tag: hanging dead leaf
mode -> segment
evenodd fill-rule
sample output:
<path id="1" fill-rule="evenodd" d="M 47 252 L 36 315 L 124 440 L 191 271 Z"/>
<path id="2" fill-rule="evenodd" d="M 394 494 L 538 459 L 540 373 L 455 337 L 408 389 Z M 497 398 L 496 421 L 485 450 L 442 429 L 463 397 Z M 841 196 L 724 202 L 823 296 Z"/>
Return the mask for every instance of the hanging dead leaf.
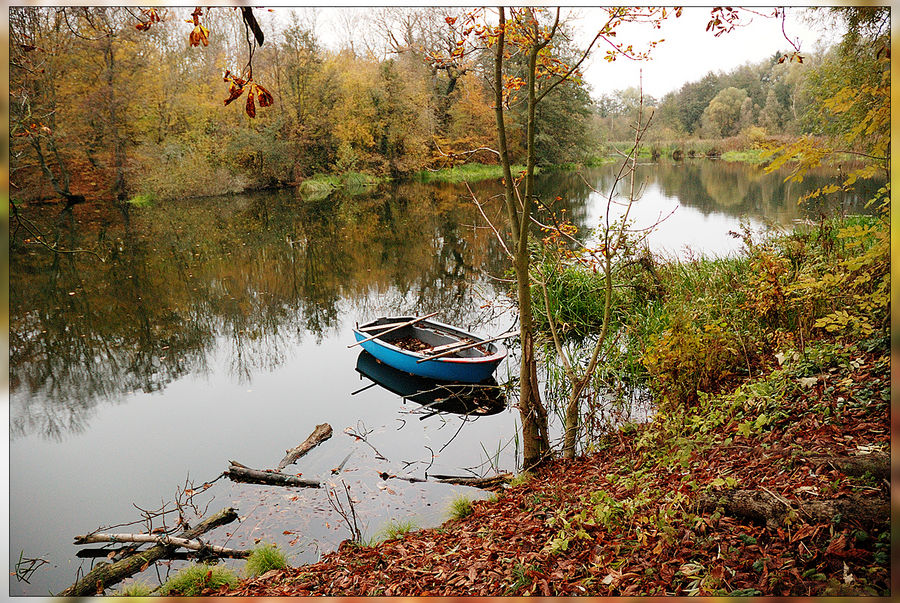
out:
<path id="1" fill-rule="evenodd" d="M 254 99 L 254 92 L 252 88 L 248 91 L 247 103 L 246 101 L 245 111 L 250 118 L 255 118 L 256 114 L 256 109 Z"/>
<path id="2" fill-rule="evenodd" d="M 243 87 L 241 86 L 235 85 L 235 83 L 232 83 L 229 89 L 229 97 L 223 101 L 226 106 L 239 97 L 240 97 L 243 92 Z"/>
<path id="3" fill-rule="evenodd" d="M 255 88 L 257 95 L 257 99 L 259 103 L 260 107 L 269 107 L 274 103 L 274 99 L 271 93 L 266 89 L 260 85 L 255 84 Z"/>
<path id="4" fill-rule="evenodd" d="M 189 37 L 189 42 L 192 47 L 196 47 L 201 44 L 205 47 L 209 45 L 209 40 L 208 38 L 209 30 L 201 25 L 197 25 L 191 33 Z"/>

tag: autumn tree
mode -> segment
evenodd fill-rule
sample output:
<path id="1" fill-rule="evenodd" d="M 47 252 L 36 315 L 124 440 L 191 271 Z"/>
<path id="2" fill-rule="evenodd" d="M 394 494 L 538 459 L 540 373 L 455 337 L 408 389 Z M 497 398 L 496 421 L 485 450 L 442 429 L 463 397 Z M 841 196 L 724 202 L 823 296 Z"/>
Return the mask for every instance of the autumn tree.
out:
<path id="1" fill-rule="evenodd" d="M 741 118 L 744 101 L 750 99 L 745 90 L 732 87 L 728 87 L 719 92 L 710 102 L 704 111 L 702 117 L 702 124 L 704 132 L 709 136 L 714 137 L 732 136 L 738 132 L 741 122 Z"/>
<path id="2" fill-rule="evenodd" d="M 579 69 L 600 40 L 608 43 L 607 61 L 622 55 L 640 59 L 646 55 L 615 39 L 616 29 L 624 22 L 641 22 L 656 24 L 668 13 L 663 9 L 612 8 L 604 10 L 604 18 L 591 42 L 568 62 L 560 57 L 561 31 L 560 11 L 530 8 L 510 8 L 507 20 L 507 8 L 497 8 L 497 22 L 491 23 L 484 11 L 471 11 L 462 23 L 464 37 L 457 46 L 464 47 L 467 39 L 491 50 L 490 80 L 494 94 L 493 100 L 497 138 L 497 153 L 503 170 L 504 202 L 509 233 L 509 244 L 503 244 L 508 251 L 516 274 L 515 292 L 518 305 L 521 354 L 519 373 L 519 407 L 522 423 L 524 464 L 529 467 L 539 463 L 550 453 L 547 412 L 539 391 L 535 334 L 530 281 L 532 212 L 536 199 L 534 184 L 539 105 L 560 86 L 580 77 Z M 510 105 L 518 101 L 523 104 L 525 168 L 522 174 L 512 174 L 508 117 Z"/>

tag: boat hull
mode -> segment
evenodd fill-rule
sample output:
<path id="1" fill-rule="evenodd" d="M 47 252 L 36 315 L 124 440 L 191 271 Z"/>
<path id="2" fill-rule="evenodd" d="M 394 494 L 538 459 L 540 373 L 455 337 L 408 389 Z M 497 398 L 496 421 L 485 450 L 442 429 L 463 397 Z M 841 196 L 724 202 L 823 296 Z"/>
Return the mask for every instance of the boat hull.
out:
<path id="1" fill-rule="evenodd" d="M 382 362 L 400 371 L 441 381 L 469 383 L 479 383 L 491 377 L 499 364 L 507 356 L 505 347 L 495 342 L 482 344 L 483 350 L 475 350 L 460 357 L 446 357 L 420 362 L 426 355 L 422 353 L 407 350 L 379 338 L 361 343 L 361 347 Z M 465 339 L 475 342 L 483 339 L 460 329 L 434 321 L 425 320 L 406 328 L 407 332 L 422 336 L 434 337 L 435 341 L 444 345 L 454 340 L 461 341 Z M 354 329 L 354 334 L 357 342 L 363 341 L 372 335 L 371 329 L 376 328 L 381 324 L 392 324 L 406 320 L 413 320 L 414 317 L 389 317 L 376 320 Z M 394 339 L 403 336 L 404 332 L 392 334 Z"/>

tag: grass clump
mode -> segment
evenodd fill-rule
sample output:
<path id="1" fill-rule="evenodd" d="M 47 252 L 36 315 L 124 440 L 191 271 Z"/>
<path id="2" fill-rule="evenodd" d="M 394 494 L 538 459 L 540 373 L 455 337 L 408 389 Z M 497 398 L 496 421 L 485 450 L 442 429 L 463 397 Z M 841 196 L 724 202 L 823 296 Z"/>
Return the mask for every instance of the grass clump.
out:
<path id="1" fill-rule="evenodd" d="M 371 542 L 373 544 L 385 540 L 391 540 L 401 538 L 408 533 L 415 530 L 417 526 L 414 522 L 408 520 L 406 521 L 399 521 L 393 520 L 379 532 Z"/>
<path id="2" fill-rule="evenodd" d="M 145 582 L 141 581 L 135 581 L 125 586 L 122 590 L 115 594 L 115 596 L 134 597 L 150 597 L 153 591 L 153 587 Z"/>
<path id="3" fill-rule="evenodd" d="M 450 515 L 452 519 L 461 519 L 473 514 L 472 501 L 468 498 L 462 495 L 453 499 L 450 504 Z"/>
<path id="4" fill-rule="evenodd" d="M 508 485 L 512 488 L 518 487 L 526 483 L 532 479 L 532 475 L 527 472 L 522 472 L 511 479 Z"/>
<path id="5" fill-rule="evenodd" d="M 223 566 L 202 564 L 188 566 L 181 570 L 161 587 L 158 593 L 162 596 L 198 596 L 206 589 L 216 590 L 224 586 L 235 588 L 240 581 L 233 571 Z"/>
<path id="6" fill-rule="evenodd" d="M 245 573 L 248 577 L 253 577 L 261 575 L 269 571 L 277 569 L 284 569 L 288 567 L 286 555 L 274 544 L 264 543 L 254 549 L 248 558 L 244 569 Z"/>

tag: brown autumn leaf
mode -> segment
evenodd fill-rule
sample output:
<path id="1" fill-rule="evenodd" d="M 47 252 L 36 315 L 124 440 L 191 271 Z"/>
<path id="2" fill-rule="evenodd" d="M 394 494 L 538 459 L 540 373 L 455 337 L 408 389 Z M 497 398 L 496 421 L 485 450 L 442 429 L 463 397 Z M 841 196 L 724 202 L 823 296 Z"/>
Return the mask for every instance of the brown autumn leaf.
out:
<path id="1" fill-rule="evenodd" d="M 266 89 L 260 85 L 255 84 L 255 88 L 257 95 L 257 99 L 259 103 L 260 107 L 266 107 L 270 106 L 274 103 L 274 99 L 271 93 Z"/>
<path id="2" fill-rule="evenodd" d="M 205 47 L 209 45 L 209 40 L 208 38 L 209 30 L 201 25 L 196 25 L 195 27 L 189 36 L 189 40 L 190 46 L 195 47 L 199 46 L 201 44 Z"/>
<path id="3" fill-rule="evenodd" d="M 250 118 L 255 118 L 256 114 L 256 109 L 254 99 L 254 92 L 252 88 L 248 91 L 247 103 L 246 101 L 245 111 Z"/>
<path id="4" fill-rule="evenodd" d="M 229 89 L 229 97 L 224 100 L 224 105 L 226 106 L 239 97 L 240 97 L 243 92 L 243 86 L 237 85 L 233 82 Z"/>

